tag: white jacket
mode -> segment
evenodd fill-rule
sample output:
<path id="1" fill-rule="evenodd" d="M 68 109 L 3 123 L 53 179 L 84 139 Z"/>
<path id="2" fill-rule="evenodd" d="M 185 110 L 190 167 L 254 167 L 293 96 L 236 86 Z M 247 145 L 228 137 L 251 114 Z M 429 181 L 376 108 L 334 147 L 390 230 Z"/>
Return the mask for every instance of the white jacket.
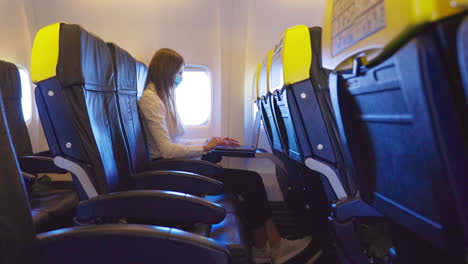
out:
<path id="1" fill-rule="evenodd" d="M 153 159 L 158 158 L 170 159 L 173 158 L 187 158 L 200 157 L 203 153 L 203 145 L 187 145 L 181 144 L 179 140 L 175 136 L 171 137 L 168 127 L 175 127 L 175 124 L 168 124 L 169 120 L 166 114 L 166 108 L 164 103 L 156 93 L 154 85 L 150 83 L 143 93 L 142 97 L 139 99 L 138 104 L 142 117 L 142 121 L 147 139 L 148 148 Z"/>

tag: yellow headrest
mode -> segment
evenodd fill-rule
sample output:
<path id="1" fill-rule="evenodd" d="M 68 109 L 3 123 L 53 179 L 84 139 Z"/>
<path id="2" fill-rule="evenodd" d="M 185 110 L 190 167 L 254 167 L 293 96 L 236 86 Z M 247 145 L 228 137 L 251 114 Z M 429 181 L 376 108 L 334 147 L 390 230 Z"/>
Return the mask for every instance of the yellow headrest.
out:
<path id="1" fill-rule="evenodd" d="M 31 79 L 33 83 L 36 83 L 56 76 L 56 70 L 58 62 L 59 54 L 59 50 L 60 28 L 62 23 L 59 22 L 45 27 L 40 29 L 36 35 L 33 46 L 32 50 L 31 59 Z"/>
<path id="2" fill-rule="evenodd" d="M 299 25 L 287 29 L 284 33 L 275 47 L 272 61 L 270 77 L 270 91 L 280 89 L 285 85 L 296 83 L 310 78 L 310 69 L 312 60 L 310 31 L 308 27 L 304 25 Z"/>
<path id="3" fill-rule="evenodd" d="M 258 98 L 260 97 L 259 88 L 259 83 L 260 75 L 262 67 L 262 65 L 260 62 L 257 66 L 257 68 L 255 74 L 255 82 L 254 80 L 255 97 Z"/>
<path id="4" fill-rule="evenodd" d="M 270 50 L 267 54 L 266 58 L 263 60 L 262 65 L 260 72 L 258 81 L 259 83 L 258 87 L 259 87 L 258 91 L 259 97 L 266 96 L 267 94 L 270 89 L 269 77 L 270 73 L 272 58 L 273 54 L 273 50 Z"/>
<path id="5" fill-rule="evenodd" d="M 362 63 L 367 64 L 393 50 L 422 26 L 463 11 L 467 0 L 328 0 L 324 19 L 322 43 L 322 54 L 323 66 L 328 69 L 337 70 L 351 69 L 353 60 L 357 56 L 362 56 Z"/>

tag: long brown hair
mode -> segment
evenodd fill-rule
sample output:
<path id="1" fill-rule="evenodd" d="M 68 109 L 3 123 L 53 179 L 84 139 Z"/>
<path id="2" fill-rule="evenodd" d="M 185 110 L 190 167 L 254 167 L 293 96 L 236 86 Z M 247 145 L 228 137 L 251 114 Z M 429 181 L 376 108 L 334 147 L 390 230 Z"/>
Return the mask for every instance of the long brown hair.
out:
<path id="1" fill-rule="evenodd" d="M 170 131 L 175 135 L 183 131 L 182 127 L 178 118 L 177 117 L 177 111 L 175 103 L 175 97 L 174 93 L 175 87 L 174 82 L 175 76 L 183 65 L 185 64 L 182 56 L 175 51 L 167 48 L 164 48 L 157 51 L 153 56 L 148 69 L 148 73 L 146 81 L 146 89 L 149 83 L 154 83 L 158 97 L 164 102 L 169 119 L 177 126 L 173 129 L 177 131 Z"/>

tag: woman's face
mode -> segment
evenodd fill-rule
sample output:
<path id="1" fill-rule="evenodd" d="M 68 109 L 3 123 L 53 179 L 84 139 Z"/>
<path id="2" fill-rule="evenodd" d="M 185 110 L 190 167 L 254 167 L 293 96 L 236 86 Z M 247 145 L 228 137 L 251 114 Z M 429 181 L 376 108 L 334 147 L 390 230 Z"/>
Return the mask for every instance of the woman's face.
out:
<path id="1" fill-rule="evenodd" d="M 184 70 L 184 65 L 182 65 L 178 72 L 176 74 L 174 78 L 174 88 L 178 87 L 182 81 L 183 79 L 183 75 L 182 77 Z"/>

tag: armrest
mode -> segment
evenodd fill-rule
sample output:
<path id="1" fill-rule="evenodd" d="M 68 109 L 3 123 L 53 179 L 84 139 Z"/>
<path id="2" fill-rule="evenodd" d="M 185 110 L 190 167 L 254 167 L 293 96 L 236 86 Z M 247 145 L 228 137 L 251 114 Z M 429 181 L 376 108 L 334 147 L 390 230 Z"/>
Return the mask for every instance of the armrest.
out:
<path id="1" fill-rule="evenodd" d="M 67 173 L 68 171 L 61 169 L 54 164 L 54 159 L 50 157 L 40 156 L 22 156 L 18 158 L 20 165 L 22 171 L 35 174 L 36 173 L 56 173 L 60 174 Z"/>
<path id="2" fill-rule="evenodd" d="M 220 166 L 211 162 L 200 160 L 177 159 L 173 159 L 167 160 L 162 159 L 160 160 L 156 160 L 152 161 L 151 166 L 151 170 L 173 170 L 190 172 L 200 174 L 205 176 L 212 177 L 219 175 L 223 173 L 223 168 Z"/>
<path id="3" fill-rule="evenodd" d="M 24 179 L 32 181 L 35 181 L 37 177 L 36 175 L 22 171 L 23 172 L 21 172 Z"/>
<path id="4" fill-rule="evenodd" d="M 164 191 L 125 191 L 101 195 L 85 201 L 82 201 L 77 208 L 76 215 L 78 221 L 85 221 L 97 217 L 119 217 L 134 218 L 144 220 L 153 220 L 164 223 L 187 224 L 199 223 L 214 224 L 218 223 L 224 219 L 225 215 L 225 210 L 222 206 L 188 194 Z"/>
<path id="5" fill-rule="evenodd" d="M 212 153 L 211 151 L 204 154 L 203 155 L 201 159 L 201 160 L 208 161 L 214 163 L 220 163 L 222 160 L 222 156 L 216 155 L 218 154 Z"/>
<path id="6" fill-rule="evenodd" d="M 189 263 L 226 264 L 230 263 L 230 253 L 226 246 L 211 239 L 173 228 L 139 225 L 96 225 L 68 228 L 51 231 L 46 233 L 38 234 L 38 246 L 45 263 L 51 264 L 68 263 L 148 263 L 152 261 L 156 263 Z M 79 250 L 76 249 L 79 244 Z"/>
<path id="7" fill-rule="evenodd" d="M 216 195 L 222 193 L 223 185 L 221 182 L 208 177 L 193 173 L 180 171 L 147 171 L 149 172 L 144 172 L 133 175 L 132 179 L 133 189 L 138 190 L 159 190 L 174 191 L 192 194 L 201 194 Z"/>

